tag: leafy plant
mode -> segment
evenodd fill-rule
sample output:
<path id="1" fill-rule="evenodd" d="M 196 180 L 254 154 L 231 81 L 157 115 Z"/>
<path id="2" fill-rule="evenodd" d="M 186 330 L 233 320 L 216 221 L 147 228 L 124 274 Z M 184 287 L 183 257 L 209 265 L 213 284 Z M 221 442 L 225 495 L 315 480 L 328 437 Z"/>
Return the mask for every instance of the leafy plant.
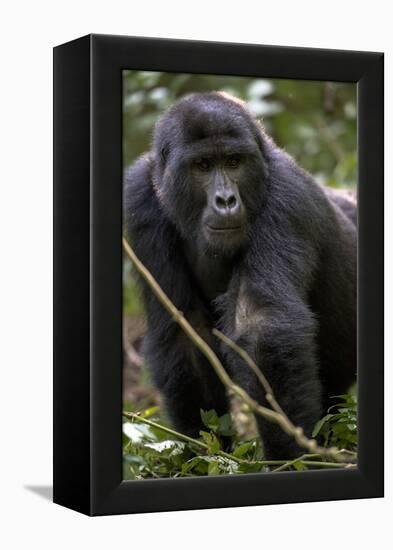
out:
<path id="1" fill-rule="evenodd" d="M 214 410 L 205 411 L 201 410 L 201 417 L 204 424 L 209 429 L 216 434 L 222 436 L 233 436 L 235 433 L 232 422 L 231 415 L 227 413 L 219 417 Z"/>
<path id="2" fill-rule="evenodd" d="M 267 470 L 262 461 L 262 451 L 258 439 L 234 442 L 231 453 L 224 453 L 222 447 L 222 438 L 234 436 L 234 430 L 231 417 L 228 413 L 219 417 L 214 410 L 201 411 L 201 417 L 206 430 L 201 430 L 199 439 L 192 441 L 184 441 L 176 438 L 164 430 L 147 425 L 141 422 L 123 422 L 123 478 L 129 480 L 156 477 L 184 477 L 206 475 L 215 475 L 257 472 Z M 166 429 L 165 421 L 158 416 L 159 411 L 158 407 L 153 407 L 140 413 L 138 417 L 153 420 Z"/>
<path id="3" fill-rule="evenodd" d="M 152 407 L 136 414 L 136 421 L 125 421 L 123 425 L 123 478 L 129 480 L 151 478 L 204 476 L 205 475 L 228 475 L 269 471 L 269 465 L 263 458 L 263 451 L 259 439 L 239 440 L 235 432 L 230 413 L 220 416 L 213 410 L 205 411 L 201 410 L 201 417 L 206 430 L 201 430 L 199 439 L 190 438 L 173 430 L 167 426 L 164 419 L 160 417 L 159 407 Z M 357 439 L 356 404 L 356 395 L 341 395 L 339 403 L 332 406 L 326 415 L 315 425 L 313 437 L 319 437 L 327 447 L 332 445 L 352 451 L 356 451 Z M 323 465 L 316 456 L 314 461 L 300 459 L 270 465 L 271 469 L 290 469 L 300 471 L 313 467 L 319 467 Z M 230 449 L 223 449 L 223 443 L 227 443 L 230 436 L 233 444 Z"/>
<path id="4" fill-rule="evenodd" d="M 356 451 L 357 445 L 357 399 L 356 395 L 350 394 L 346 394 L 335 397 L 341 401 L 328 409 L 328 413 L 315 425 L 313 432 L 313 437 L 319 437 L 325 446 L 336 446 L 342 449 Z"/>

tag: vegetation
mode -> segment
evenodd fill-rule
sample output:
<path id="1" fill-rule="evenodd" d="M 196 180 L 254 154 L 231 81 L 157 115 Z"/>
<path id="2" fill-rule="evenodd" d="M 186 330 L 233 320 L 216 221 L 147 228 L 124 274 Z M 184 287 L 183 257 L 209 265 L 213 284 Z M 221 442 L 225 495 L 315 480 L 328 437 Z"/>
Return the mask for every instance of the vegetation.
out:
<path id="1" fill-rule="evenodd" d="M 325 445 L 335 446 L 339 448 L 344 448 L 356 450 L 357 446 L 357 400 L 355 388 L 354 387 L 352 393 L 338 396 L 340 403 L 336 404 L 329 408 L 328 413 L 315 426 L 313 433 L 313 437 L 322 437 Z"/>
<path id="2" fill-rule="evenodd" d="M 148 478 L 177 477 L 185 477 L 204 475 L 238 474 L 288 470 L 303 470 L 315 468 L 331 468 L 344 467 L 341 463 L 323 461 L 318 454 L 310 454 L 293 461 L 264 461 L 263 456 L 263 449 L 258 437 L 243 440 L 237 436 L 230 414 L 218 417 L 215 411 L 201 411 L 201 416 L 206 429 L 200 432 L 200 438 L 193 440 L 173 431 L 161 417 L 159 407 L 152 407 L 136 414 L 124 417 L 123 430 L 123 478 L 128 480 Z M 356 401 L 354 396 L 341 396 L 351 401 L 350 414 L 342 413 L 336 419 L 333 414 L 320 425 L 326 435 L 325 442 L 355 452 L 356 448 Z M 225 453 L 222 448 L 222 436 L 233 436 L 232 449 Z M 314 434 L 320 429 L 317 424 Z M 150 420 L 151 424 L 146 423 Z"/>

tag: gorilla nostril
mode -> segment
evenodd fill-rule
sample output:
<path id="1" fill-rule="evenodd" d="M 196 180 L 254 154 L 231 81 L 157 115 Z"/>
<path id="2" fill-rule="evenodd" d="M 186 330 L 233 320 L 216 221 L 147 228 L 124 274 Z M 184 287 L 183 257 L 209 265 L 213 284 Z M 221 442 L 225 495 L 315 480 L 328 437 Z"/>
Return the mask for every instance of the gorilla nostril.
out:
<path id="1" fill-rule="evenodd" d="M 215 202 L 218 209 L 226 209 L 227 205 L 227 203 L 225 199 L 222 196 L 218 195 L 215 198 Z"/>
<path id="2" fill-rule="evenodd" d="M 227 205 L 229 209 L 231 209 L 235 208 L 237 204 L 236 197 L 233 195 L 231 195 L 227 200 Z"/>

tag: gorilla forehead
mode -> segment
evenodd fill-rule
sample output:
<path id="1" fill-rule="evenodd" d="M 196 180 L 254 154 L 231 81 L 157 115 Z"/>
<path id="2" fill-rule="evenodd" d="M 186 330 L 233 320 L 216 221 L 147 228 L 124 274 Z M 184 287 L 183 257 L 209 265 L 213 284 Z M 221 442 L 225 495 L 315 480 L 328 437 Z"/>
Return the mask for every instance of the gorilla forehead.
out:
<path id="1" fill-rule="evenodd" d="M 193 94 L 182 99 L 167 113 L 168 118 L 175 125 L 171 138 L 175 141 L 181 141 L 184 145 L 202 141 L 213 142 L 217 145 L 233 144 L 236 140 L 252 140 L 253 136 L 252 128 L 253 122 L 245 107 L 241 102 L 220 92 L 211 92 L 207 93 Z"/>
<path id="2" fill-rule="evenodd" d="M 183 112 L 182 120 L 183 124 L 184 139 L 186 143 L 204 140 L 209 138 L 214 139 L 218 137 L 223 138 L 238 139 L 248 134 L 249 130 L 243 115 L 239 113 L 235 113 L 231 112 L 227 104 L 230 102 L 205 102 L 195 104 Z"/>

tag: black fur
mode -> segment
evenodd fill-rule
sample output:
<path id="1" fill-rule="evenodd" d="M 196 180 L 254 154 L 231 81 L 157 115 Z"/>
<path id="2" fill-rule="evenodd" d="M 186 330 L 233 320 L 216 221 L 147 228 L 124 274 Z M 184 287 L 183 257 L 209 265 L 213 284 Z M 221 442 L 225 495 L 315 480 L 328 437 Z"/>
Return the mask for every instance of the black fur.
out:
<path id="1" fill-rule="evenodd" d="M 263 392 L 250 368 L 211 335 L 211 328 L 217 327 L 249 352 L 271 383 L 277 399 L 290 418 L 310 435 L 314 424 L 332 402 L 329 397 L 344 393 L 355 378 L 356 366 L 356 207 L 353 200 L 321 187 L 266 135 L 241 102 L 221 93 L 189 95 L 175 104 L 157 123 L 152 150 L 137 160 L 125 175 L 124 213 L 127 233 L 137 254 L 175 304 L 221 358 L 231 376 L 261 403 L 266 404 Z M 196 437 L 201 429 L 200 409 L 214 409 L 221 415 L 229 409 L 226 393 L 211 367 L 155 298 L 142 281 L 148 326 L 144 351 L 155 382 L 164 397 L 170 418 L 177 429 Z M 302 453 L 293 440 L 273 424 L 258 418 L 258 425 L 268 459 L 288 459 Z M 225 203 L 221 213 L 222 193 L 235 205 L 233 213 Z"/>

